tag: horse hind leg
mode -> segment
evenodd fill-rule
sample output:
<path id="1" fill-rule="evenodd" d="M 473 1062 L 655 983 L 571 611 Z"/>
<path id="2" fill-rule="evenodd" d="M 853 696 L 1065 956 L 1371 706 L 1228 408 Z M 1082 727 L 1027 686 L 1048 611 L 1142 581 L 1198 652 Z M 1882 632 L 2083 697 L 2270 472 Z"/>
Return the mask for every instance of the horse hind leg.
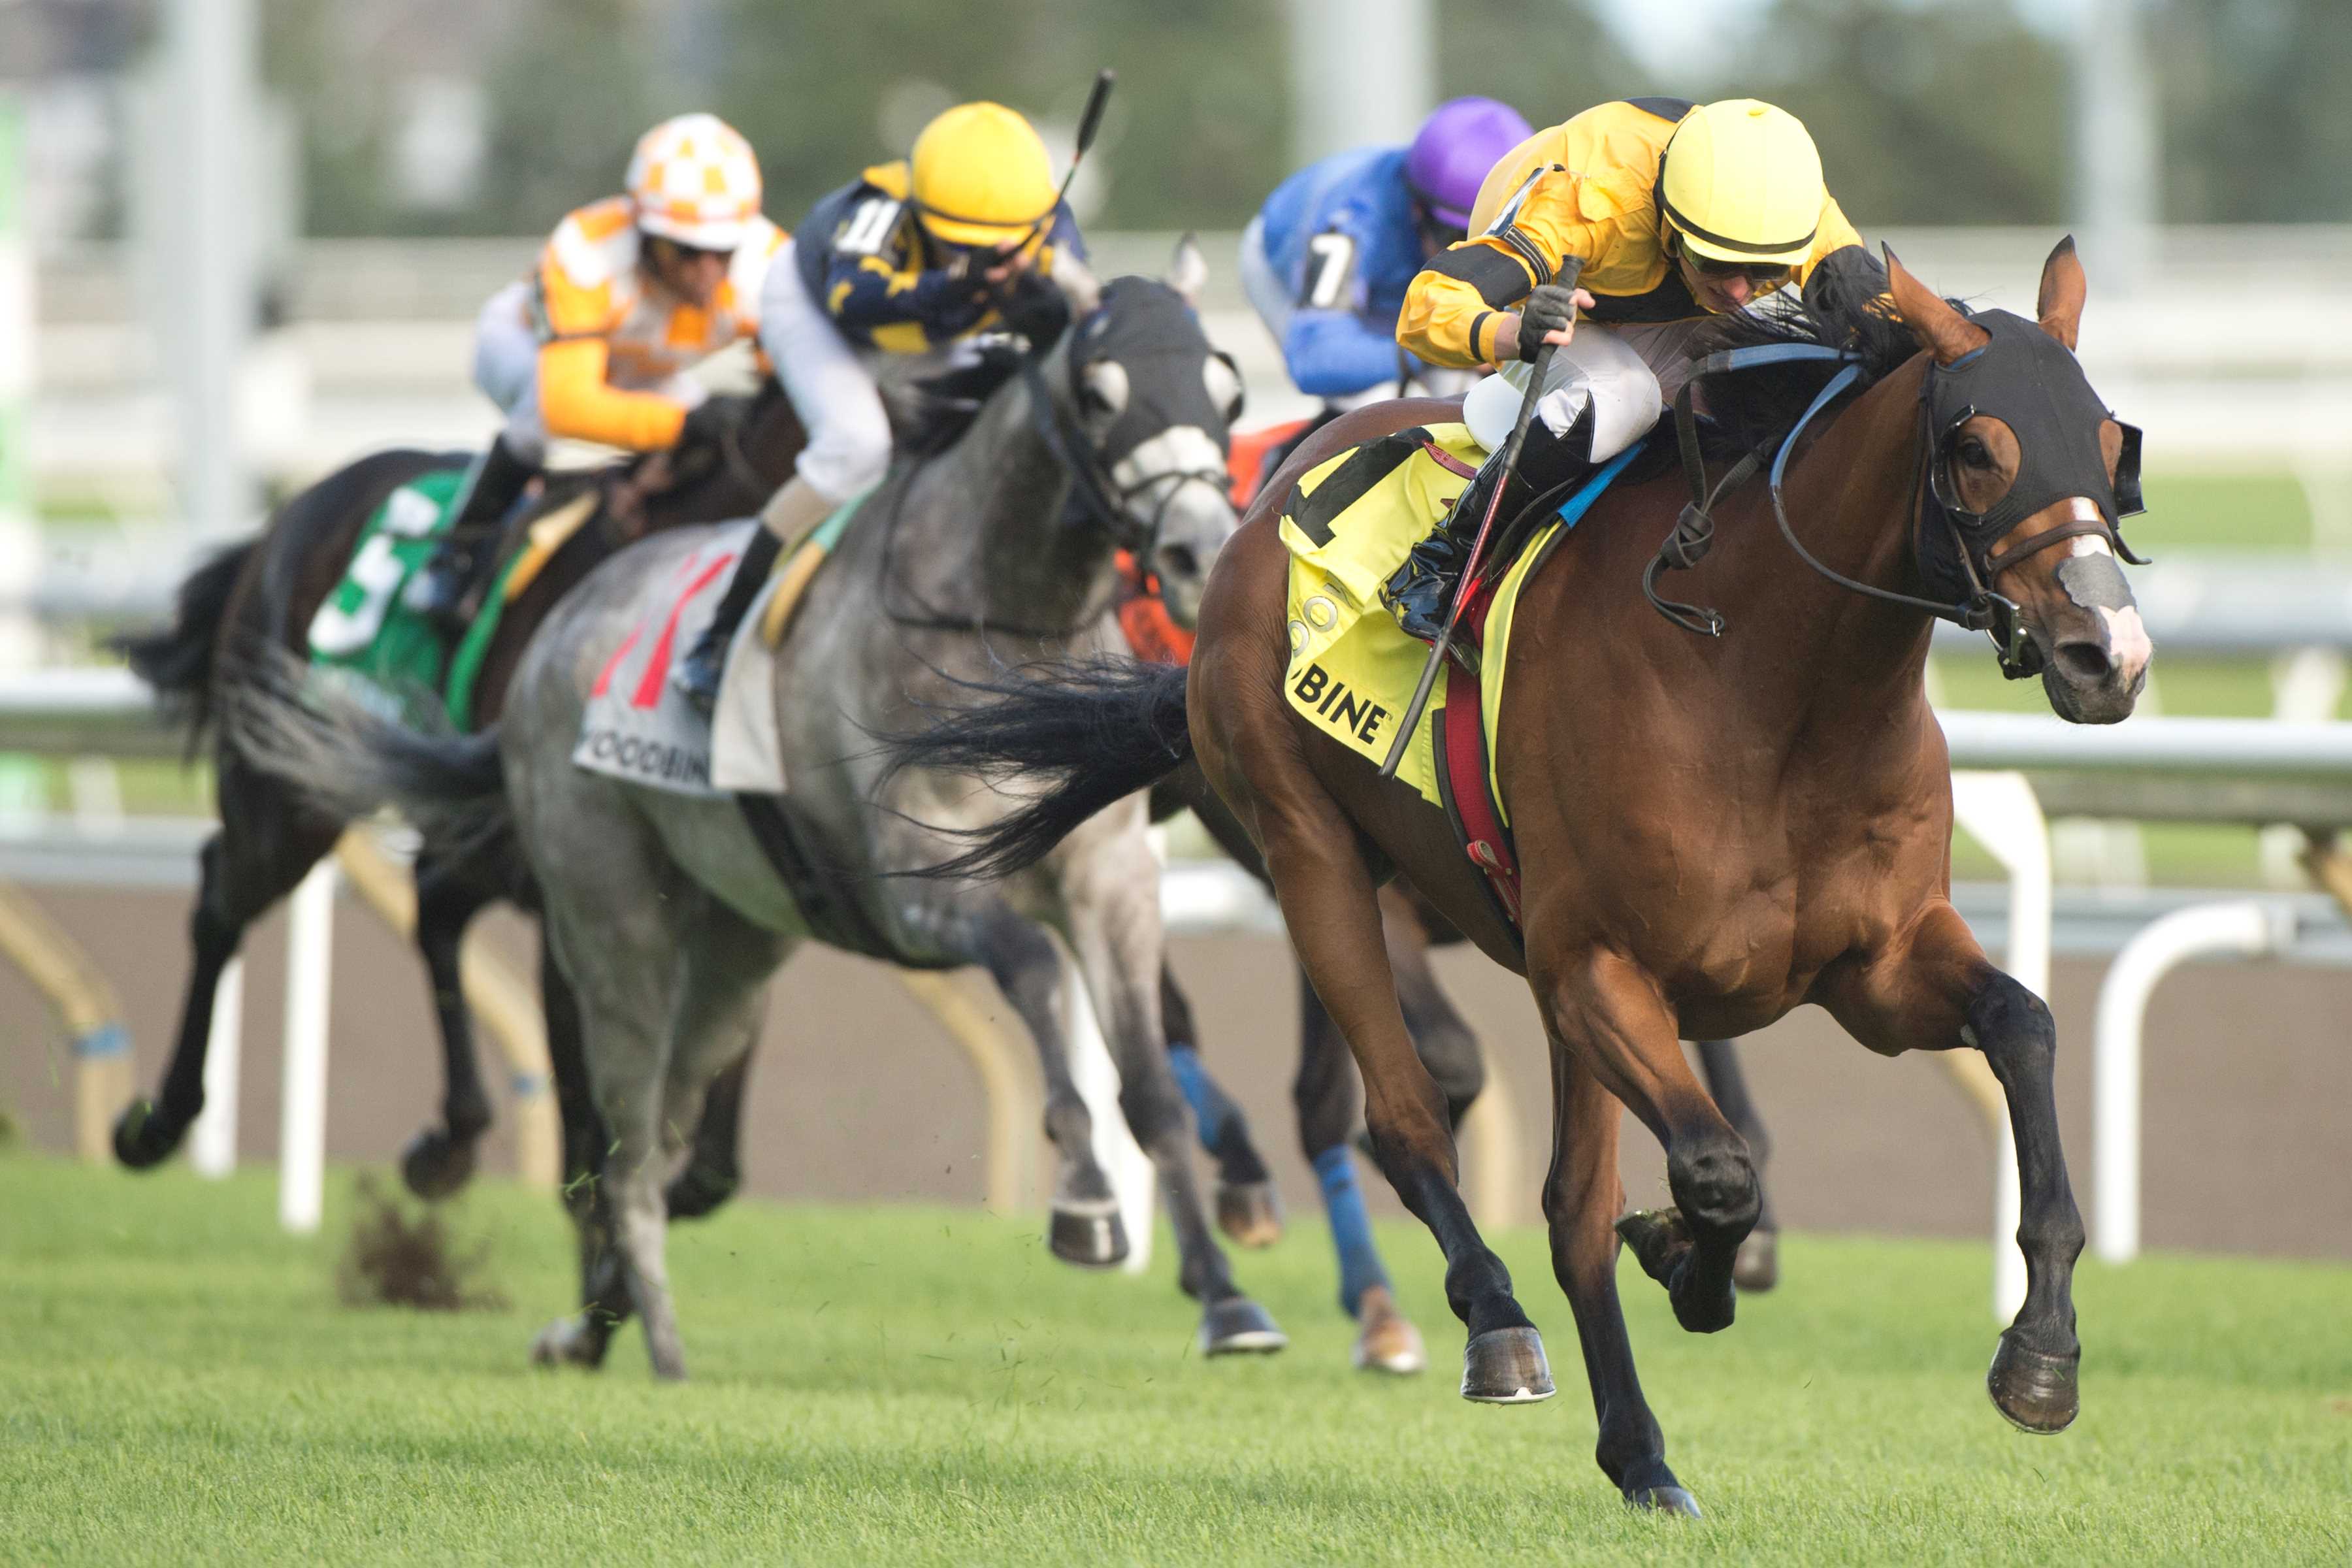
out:
<path id="1" fill-rule="evenodd" d="M 417 903 L 415 938 L 430 976 L 444 1060 L 445 1087 L 441 1126 L 423 1129 L 404 1149 L 400 1164 L 404 1184 L 419 1197 L 434 1202 L 453 1195 L 471 1180 L 479 1140 L 492 1123 L 491 1108 L 480 1077 L 470 1015 L 463 989 L 460 954 L 467 927 L 489 900 L 447 863 L 428 853 L 419 857 L 416 868 Z"/>
<path id="2" fill-rule="evenodd" d="M 1252 1248 L 1268 1247 L 1280 1239 L 1283 1228 L 1280 1204 L 1269 1171 L 1255 1148 L 1245 1116 L 1209 1072 L 1198 1051 L 1198 1031 L 1189 999 L 1176 981 L 1171 968 L 1163 963 L 1160 987 L 1170 1066 L 1191 1110 L 1202 1148 L 1217 1164 L 1216 1214 L 1219 1229 L 1238 1245 Z"/>
<path id="3" fill-rule="evenodd" d="M 223 826 L 207 840 L 199 855 L 199 892 L 190 917 L 192 967 L 173 1048 L 156 1100 L 137 1099 L 119 1116 L 112 1133 L 118 1162 L 133 1170 L 152 1169 L 175 1152 L 205 1104 L 204 1076 L 217 986 L 250 924 L 296 887 L 339 837 L 341 826 L 299 806 L 271 783 L 227 761 L 221 769 L 219 793 Z"/>
<path id="4" fill-rule="evenodd" d="M 1301 1005 L 1300 1062 L 1293 1090 L 1303 1151 L 1317 1173 L 1339 1268 L 1339 1307 L 1360 1327 L 1349 1358 L 1356 1370 L 1410 1376 L 1426 1369 L 1426 1351 L 1419 1330 L 1397 1307 L 1393 1288 L 1373 1237 L 1349 1135 L 1360 1112 L 1360 1093 L 1346 1041 L 1302 969 L 1299 977 Z"/>
<path id="5" fill-rule="evenodd" d="M 1778 1282 L 1777 1241 L 1778 1226 L 1771 1202 L 1771 1186 L 1763 1178 L 1771 1152 L 1770 1138 L 1748 1089 L 1735 1042 L 1727 1040 L 1697 1041 L 1696 1047 L 1708 1090 L 1729 1122 L 1746 1142 L 1758 1173 L 1759 1205 L 1756 1226 L 1740 1246 L 1734 1263 L 1734 1282 L 1741 1292 L 1760 1293 L 1772 1289 Z"/>

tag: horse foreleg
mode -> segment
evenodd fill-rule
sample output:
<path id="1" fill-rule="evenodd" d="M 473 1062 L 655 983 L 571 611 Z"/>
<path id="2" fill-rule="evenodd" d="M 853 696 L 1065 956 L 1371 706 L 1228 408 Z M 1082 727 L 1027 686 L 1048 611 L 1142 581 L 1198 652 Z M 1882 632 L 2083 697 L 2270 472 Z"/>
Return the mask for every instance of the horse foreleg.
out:
<path id="1" fill-rule="evenodd" d="M 1293 1090 L 1302 1149 L 1318 1177 L 1340 1272 L 1339 1300 L 1342 1310 L 1360 1326 L 1349 1356 L 1356 1369 L 1412 1375 L 1426 1368 L 1426 1352 L 1418 1329 L 1397 1310 L 1392 1285 L 1373 1237 L 1349 1138 L 1360 1116 L 1360 1092 L 1346 1041 L 1302 969 L 1300 974 L 1301 1026 L 1300 1059 Z"/>
<path id="2" fill-rule="evenodd" d="M 740 1055 L 709 1084 L 686 1168 L 670 1183 L 665 1197 L 671 1221 L 705 1217 L 729 1201 L 740 1184 L 740 1142 L 749 1070 L 757 1045 L 756 1034 Z"/>
<path id="3" fill-rule="evenodd" d="M 1696 1515 L 1699 1510 L 1664 1462 L 1663 1435 L 1641 1388 L 1616 1288 L 1618 1239 L 1612 1222 L 1624 1205 L 1617 1161 L 1621 1109 L 1572 1047 L 1555 1033 L 1551 1037 L 1555 1148 L 1542 1194 L 1555 1275 L 1574 1312 L 1599 1427 L 1596 1460 L 1631 1504 Z"/>
<path id="4" fill-rule="evenodd" d="M 285 799 L 281 791 L 236 766 L 224 764 L 219 785 L 223 827 L 207 840 L 200 853 L 200 885 L 190 924 L 193 962 L 178 1031 L 157 1100 L 136 1099 L 116 1121 L 112 1142 L 119 1162 L 133 1170 L 151 1169 L 173 1153 L 205 1103 L 204 1077 L 217 986 L 251 922 L 295 888 L 332 847 L 341 828 Z"/>
<path id="5" fill-rule="evenodd" d="M 1168 1059 L 1159 990 L 1165 953 L 1159 915 L 1157 878 L 1147 858 L 1141 878 L 1124 856 L 1080 849 L 1062 861 L 1064 928 L 1120 1079 L 1119 1106 L 1128 1128 L 1155 1167 L 1180 1255 L 1180 1287 L 1203 1306 L 1199 1342 L 1205 1355 L 1279 1351 L 1288 1342 L 1269 1314 L 1240 1291 L 1212 1231 L 1192 1168 L 1187 1106 Z"/>
<path id="6" fill-rule="evenodd" d="M 1745 1143 L 1698 1082 L 1683 1051 L 1675 1015 L 1653 976 L 1628 960 L 1597 946 L 1549 961 L 1529 975 L 1550 1027 L 1597 1079 L 1643 1121 L 1664 1148 L 1674 1209 L 1628 1215 L 1617 1226 L 1647 1273 L 1667 1288 L 1678 1321 L 1687 1331 L 1712 1333 L 1731 1324 L 1737 1305 L 1732 1269 L 1738 1249 L 1757 1221 L 1760 1203 L 1756 1171 Z"/>
<path id="7" fill-rule="evenodd" d="M 1815 995 L 1858 1041 L 1881 1053 L 1972 1047 L 1981 1051 L 2001 1085 L 2009 1108 L 2021 1175 L 2021 1216 L 2017 1239 L 2029 1270 L 2026 1300 L 1999 1343 L 1987 1380 L 1990 1397 L 2005 1416 L 2028 1433 L 2054 1434 L 2070 1425 L 2080 1408 L 2077 1375 L 2080 1350 L 2071 1294 L 2072 1273 L 2085 1236 L 2066 1171 L 2054 1101 L 2055 1028 L 2047 1006 L 2017 981 L 1992 966 L 1958 913 L 1939 902 L 1884 952 L 1826 972 Z"/>
<path id="8" fill-rule="evenodd" d="M 1373 883 L 1351 820 L 1291 747 L 1276 740 L 1244 760 L 1259 833 L 1282 910 L 1303 968 L 1353 1056 L 1364 1086 L 1367 1121 L 1376 1162 L 1410 1211 L 1430 1229 L 1446 1258 L 1446 1299 L 1468 1331 L 1462 1393 L 1472 1400 L 1512 1404 L 1549 1397 L 1554 1390 L 1538 1332 L 1514 1296 L 1508 1269 L 1482 1239 L 1459 1191 L 1457 1160 L 1446 1099 L 1416 1053 L 1400 1008 Z"/>
<path id="9" fill-rule="evenodd" d="M 1170 1066 L 1191 1109 L 1202 1146 L 1218 1164 L 1216 1208 L 1219 1227 L 1238 1245 L 1256 1248 L 1272 1246 L 1282 1235 L 1280 1205 L 1267 1169 L 1255 1146 L 1245 1116 L 1209 1072 L 1199 1053 L 1197 1027 L 1188 998 L 1175 980 L 1172 968 L 1162 962 L 1160 996 Z"/>
<path id="10" fill-rule="evenodd" d="M 1777 1285 L 1777 1221 L 1763 1174 L 1770 1157 L 1770 1140 L 1745 1081 L 1735 1043 L 1727 1039 L 1696 1042 L 1701 1068 L 1708 1090 L 1729 1122 L 1747 1142 L 1759 1179 L 1759 1215 L 1754 1228 L 1741 1244 L 1734 1266 L 1734 1281 L 1740 1290 L 1761 1293 Z"/>
<path id="11" fill-rule="evenodd" d="M 616 1245 L 616 1220 L 604 1193 L 603 1159 L 610 1142 L 596 1110 L 583 1046 L 583 1028 L 577 997 L 554 959 L 551 942 L 542 943 L 540 976 L 551 1063 L 561 1121 L 562 1174 L 560 1194 L 576 1234 L 583 1312 L 550 1326 L 533 1345 L 534 1361 L 600 1366 L 613 1331 L 633 1313 L 624 1268 Z"/>
<path id="12" fill-rule="evenodd" d="M 971 921 L 967 944 L 970 957 L 985 967 L 1030 1032 L 1039 1058 L 1045 1100 L 1045 1131 L 1061 1158 L 1050 1205 L 1048 1242 L 1054 1256 L 1083 1267 L 1108 1268 L 1124 1259 L 1130 1247 L 1109 1182 L 1093 1150 L 1091 1115 L 1070 1071 L 1062 957 L 1046 934 L 1000 900 L 991 900 Z"/>
<path id="13" fill-rule="evenodd" d="M 474 1172 L 478 1142 L 492 1122 L 491 1109 L 480 1078 L 469 1012 L 463 990 L 460 956 L 464 936 L 471 920 L 489 900 L 445 862 L 429 853 L 419 855 L 415 869 L 417 900 L 415 939 L 429 973 L 444 1058 L 445 1087 L 442 1126 L 424 1129 L 412 1140 L 402 1158 L 403 1179 L 413 1193 L 428 1201 L 447 1197 L 463 1188 Z"/>

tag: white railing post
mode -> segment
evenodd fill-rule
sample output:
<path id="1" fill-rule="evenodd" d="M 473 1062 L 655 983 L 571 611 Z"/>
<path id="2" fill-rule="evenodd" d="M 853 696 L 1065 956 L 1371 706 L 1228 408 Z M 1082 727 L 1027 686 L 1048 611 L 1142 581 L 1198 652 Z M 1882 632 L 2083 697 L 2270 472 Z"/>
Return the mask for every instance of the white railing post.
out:
<path id="1" fill-rule="evenodd" d="M 205 1106 L 191 1127 L 191 1165 L 199 1174 L 218 1180 L 234 1171 L 237 1153 L 244 984 L 243 959 L 232 958 L 219 975 L 213 1003 L 204 1077 Z"/>
<path id="2" fill-rule="evenodd" d="M 2009 941 L 2004 961 L 2009 973 L 2038 996 L 2046 996 L 2050 980 L 2053 890 L 2049 827 L 2032 787 L 2021 773 L 1957 772 L 1953 775 L 1954 815 L 1961 826 L 2001 863 L 2010 875 Z M 1993 1145 L 1992 1309 L 1997 1321 L 2011 1321 L 2023 1302 L 2027 1285 L 2024 1259 L 2014 1240 L 2021 1219 L 2021 1197 L 2012 1129 L 2001 1098 L 1980 1096 Z"/>
<path id="3" fill-rule="evenodd" d="M 2095 1067 L 2095 1251 L 2107 1263 L 2126 1263 L 2137 1257 L 2140 1242 L 2142 1058 L 2145 1019 L 2150 999 L 2158 984 L 2183 962 L 2204 953 L 2232 952 L 2252 956 L 2283 949 L 2293 942 L 2292 916 L 2253 900 L 2194 905 L 2173 911 L 2143 928 L 2119 951 L 2103 981 L 2097 1004 Z"/>
<path id="4" fill-rule="evenodd" d="M 333 907 L 338 872 L 333 860 L 325 860 L 310 871 L 291 900 L 285 1018 L 280 1142 L 280 1220 L 284 1229 L 302 1235 L 317 1231 L 322 1212 L 330 988 Z"/>

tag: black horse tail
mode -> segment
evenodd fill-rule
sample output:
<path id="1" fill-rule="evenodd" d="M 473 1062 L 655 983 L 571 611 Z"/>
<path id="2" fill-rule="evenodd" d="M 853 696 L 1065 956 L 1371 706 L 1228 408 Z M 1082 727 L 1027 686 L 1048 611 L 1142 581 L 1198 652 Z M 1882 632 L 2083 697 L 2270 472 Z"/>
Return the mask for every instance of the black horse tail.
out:
<path id="1" fill-rule="evenodd" d="M 989 826 L 965 835 L 972 847 L 921 875 L 1003 878 L 1034 864 L 1087 820 L 1127 796 L 1150 788 L 1192 759 L 1192 745 L 1186 717 L 1186 670 L 1123 658 L 1055 661 L 1027 667 L 1003 680 L 962 683 L 987 701 L 946 712 L 926 730 L 884 741 L 891 774 L 908 767 L 974 774 L 997 782 L 1045 781 L 1045 787 L 1019 809 Z"/>
<path id="2" fill-rule="evenodd" d="M 478 855 L 504 855 L 511 848 L 513 830 L 496 725 L 474 734 L 428 734 L 385 718 L 346 693 L 321 689 L 310 679 L 310 666 L 281 648 L 259 646 L 239 652 L 224 720 L 227 739 L 242 760 L 285 783 L 310 806 L 340 821 L 355 821 L 388 805 L 400 811 L 446 858 L 467 859 Z"/>
<path id="3" fill-rule="evenodd" d="M 223 548 L 210 556 L 184 580 L 176 593 L 173 616 L 168 626 L 152 631 L 123 634 L 109 639 L 107 647 L 125 657 L 133 674 L 154 689 L 165 710 L 184 725 L 191 756 L 212 722 L 212 689 L 215 650 L 236 584 L 261 541 L 257 538 Z"/>

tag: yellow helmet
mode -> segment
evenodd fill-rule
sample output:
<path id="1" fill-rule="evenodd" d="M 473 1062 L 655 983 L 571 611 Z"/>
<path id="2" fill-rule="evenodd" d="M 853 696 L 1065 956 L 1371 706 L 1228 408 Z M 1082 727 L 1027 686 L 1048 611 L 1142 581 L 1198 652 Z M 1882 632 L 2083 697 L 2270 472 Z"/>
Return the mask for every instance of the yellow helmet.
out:
<path id="1" fill-rule="evenodd" d="M 1689 251 L 1724 262 L 1794 265 L 1810 254 L 1826 197 L 1818 151 L 1802 123 L 1785 110 L 1758 100 L 1742 99 L 1717 102 L 1695 109 L 1681 121 L 1665 146 L 1659 184 L 1663 216 L 1682 234 Z"/>
<path id="2" fill-rule="evenodd" d="M 952 245 L 992 246 L 1020 238 L 1047 217 L 1055 205 L 1056 191 L 1047 151 L 1034 128 L 1021 113 L 995 102 L 979 101 L 950 108 L 932 120 L 917 138 L 911 155 L 912 196 L 919 219 L 934 236 Z"/>

